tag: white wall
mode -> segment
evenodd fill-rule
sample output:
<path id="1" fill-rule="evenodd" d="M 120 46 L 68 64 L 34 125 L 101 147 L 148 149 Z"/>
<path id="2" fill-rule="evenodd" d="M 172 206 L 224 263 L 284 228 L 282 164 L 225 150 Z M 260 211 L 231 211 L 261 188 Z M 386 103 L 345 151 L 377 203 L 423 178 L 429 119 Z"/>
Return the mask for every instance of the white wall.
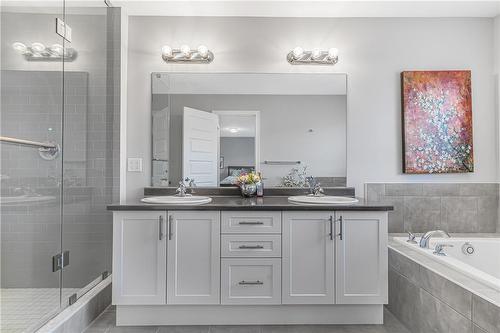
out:
<path id="1" fill-rule="evenodd" d="M 127 197 L 132 200 L 141 196 L 143 187 L 149 185 L 150 134 L 150 74 L 155 71 L 172 72 L 345 72 L 349 75 L 348 94 L 348 185 L 355 186 L 358 195 L 362 195 L 363 183 L 369 181 L 493 181 L 497 179 L 497 161 L 498 149 L 496 141 L 496 117 L 494 108 L 493 45 L 493 19 L 452 19 L 388 19 L 250 18 L 168 17 L 130 17 L 129 28 L 128 89 L 128 157 L 143 157 L 145 164 L 144 173 L 127 173 Z M 401 171 L 401 138 L 400 71 L 413 69 L 472 69 L 475 172 L 471 174 L 425 175 L 403 175 Z M 166 64 L 161 60 L 160 49 L 165 43 L 176 47 L 182 43 L 193 45 L 206 44 L 215 54 L 215 61 L 209 65 Z M 307 48 L 336 46 L 340 49 L 340 63 L 333 67 L 313 66 L 290 66 L 285 59 L 287 52 L 297 45 Z"/>

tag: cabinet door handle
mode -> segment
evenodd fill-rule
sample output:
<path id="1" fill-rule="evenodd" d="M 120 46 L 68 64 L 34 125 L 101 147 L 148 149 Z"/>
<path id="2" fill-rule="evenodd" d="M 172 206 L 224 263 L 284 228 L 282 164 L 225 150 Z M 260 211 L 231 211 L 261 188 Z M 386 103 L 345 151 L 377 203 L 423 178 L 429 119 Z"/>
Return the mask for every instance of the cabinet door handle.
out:
<path id="1" fill-rule="evenodd" d="M 242 225 L 263 225 L 264 223 L 260 221 L 240 221 L 239 224 Z"/>
<path id="2" fill-rule="evenodd" d="M 342 240 L 343 240 L 343 218 L 344 217 L 340 216 L 339 221 L 340 222 L 339 229 L 339 239 Z"/>
<path id="3" fill-rule="evenodd" d="M 265 246 L 259 245 L 252 246 L 248 245 L 242 245 L 238 247 L 240 248 L 238 249 L 263 249 L 264 247 Z"/>
<path id="4" fill-rule="evenodd" d="M 171 240 L 172 238 L 173 233 L 172 230 L 172 219 L 173 219 L 172 215 L 169 215 L 168 224 L 168 239 Z"/>
<path id="5" fill-rule="evenodd" d="M 333 216 L 330 216 L 329 220 L 329 224 L 330 230 L 329 232 L 330 240 L 333 240 Z"/>
<path id="6" fill-rule="evenodd" d="M 262 285 L 265 283 L 259 280 L 251 281 L 247 281 L 243 280 L 239 282 L 239 285 Z"/>
<path id="7" fill-rule="evenodd" d="M 163 232 L 163 217 L 161 214 L 159 217 L 159 238 L 160 242 L 162 240 L 164 235 Z"/>

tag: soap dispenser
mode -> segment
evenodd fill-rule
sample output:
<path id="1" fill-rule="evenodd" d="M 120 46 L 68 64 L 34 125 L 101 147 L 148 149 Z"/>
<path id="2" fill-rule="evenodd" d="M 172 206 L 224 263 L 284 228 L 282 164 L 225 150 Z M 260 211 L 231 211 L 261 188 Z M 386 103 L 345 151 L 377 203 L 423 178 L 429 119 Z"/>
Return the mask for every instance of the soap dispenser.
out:
<path id="1" fill-rule="evenodd" d="M 263 197 L 264 195 L 264 185 L 261 173 L 260 172 L 258 173 L 260 181 L 256 184 L 256 196 L 259 197 Z"/>

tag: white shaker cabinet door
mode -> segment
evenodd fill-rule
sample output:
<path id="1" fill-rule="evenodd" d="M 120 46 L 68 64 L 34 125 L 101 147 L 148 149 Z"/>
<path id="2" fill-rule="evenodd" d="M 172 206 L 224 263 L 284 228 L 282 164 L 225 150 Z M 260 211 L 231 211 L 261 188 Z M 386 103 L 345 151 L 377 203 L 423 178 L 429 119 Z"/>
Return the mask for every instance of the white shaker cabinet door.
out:
<path id="1" fill-rule="evenodd" d="M 113 224 L 113 304 L 120 305 L 154 305 L 166 303 L 166 213 L 162 211 L 114 211 Z"/>
<path id="2" fill-rule="evenodd" d="M 336 236 L 336 303 L 341 304 L 386 304 L 388 299 L 388 286 L 387 239 L 388 235 L 387 224 L 387 212 L 369 211 L 371 212 L 348 211 L 350 212 L 337 212 L 335 224 Z"/>
<path id="3" fill-rule="evenodd" d="M 168 218 L 168 230 L 167 291 L 167 304 L 220 304 L 220 213 L 216 211 L 170 211 Z"/>
<path id="4" fill-rule="evenodd" d="M 332 234 L 333 212 L 310 211 L 294 212 L 283 212 L 282 257 L 282 304 L 334 304 L 334 238 Z"/>

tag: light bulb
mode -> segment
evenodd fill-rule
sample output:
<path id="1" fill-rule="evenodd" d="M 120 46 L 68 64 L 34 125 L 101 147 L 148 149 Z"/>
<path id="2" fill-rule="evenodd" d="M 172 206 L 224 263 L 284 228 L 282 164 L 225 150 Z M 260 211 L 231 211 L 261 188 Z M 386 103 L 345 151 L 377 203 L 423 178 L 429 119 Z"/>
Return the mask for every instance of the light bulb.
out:
<path id="1" fill-rule="evenodd" d="M 292 52 L 293 52 L 293 55 L 295 59 L 298 59 L 303 53 L 304 52 L 302 48 L 297 46 L 297 47 L 294 48 Z"/>
<path id="2" fill-rule="evenodd" d="M 58 56 L 62 56 L 64 53 L 64 49 L 62 45 L 58 44 L 53 44 L 50 48 L 51 52 Z"/>
<path id="3" fill-rule="evenodd" d="M 18 52 L 22 54 L 25 54 L 27 51 L 27 46 L 24 44 L 20 42 L 14 42 L 12 45 L 13 49 Z"/>
<path id="4" fill-rule="evenodd" d="M 328 58 L 333 59 L 337 58 L 339 52 L 337 48 L 330 48 L 328 52 Z"/>
<path id="5" fill-rule="evenodd" d="M 31 46 L 32 50 L 38 53 L 39 53 L 43 52 L 46 48 L 44 44 L 37 42 L 33 42 Z"/>
<path id="6" fill-rule="evenodd" d="M 311 53 L 311 57 L 314 59 L 318 59 L 321 55 L 321 50 L 318 48 L 314 48 Z"/>
<path id="7" fill-rule="evenodd" d="M 182 45 L 180 48 L 181 53 L 185 56 L 187 57 L 190 56 L 191 52 L 191 50 L 189 46 L 187 45 Z"/>
<path id="8" fill-rule="evenodd" d="M 206 58 L 208 55 L 208 48 L 206 46 L 202 45 L 200 45 L 197 49 L 197 50 L 199 54 L 202 58 Z"/>
<path id="9" fill-rule="evenodd" d="M 173 54 L 171 46 L 165 45 L 161 48 L 162 57 L 163 56 L 167 58 L 171 58 Z"/>

